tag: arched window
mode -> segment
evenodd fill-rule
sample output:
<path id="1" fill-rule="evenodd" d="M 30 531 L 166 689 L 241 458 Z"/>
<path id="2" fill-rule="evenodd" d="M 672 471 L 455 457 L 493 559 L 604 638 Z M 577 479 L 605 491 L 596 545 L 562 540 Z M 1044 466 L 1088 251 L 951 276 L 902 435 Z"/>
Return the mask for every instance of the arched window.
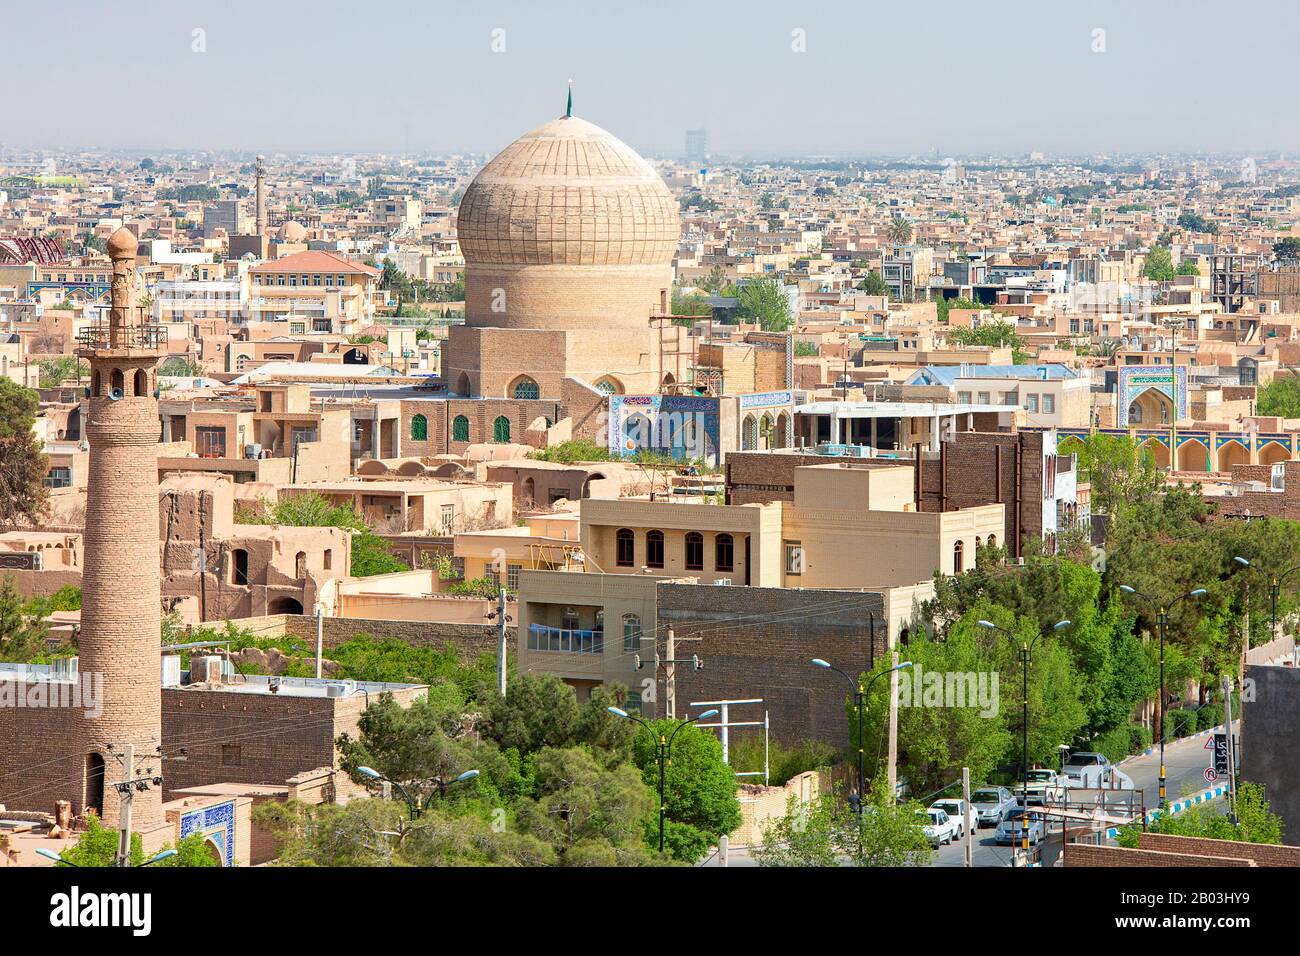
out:
<path id="1" fill-rule="evenodd" d="M 757 447 L 757 423 L 753 415 L 748 415 L 744 420 L 742 428 L 742 450 L 755 450 Z"/>
<path id="2" fill-rule="evenodd" d="M 141 397 L 147 396 L 149 392 L 148 385 L 148 377 L 147 372 L 143 369 L 138 369 L 135 374 L 134 381 L 134 396 Z"/>
<path id="3" fill-rule="evenodd" d="M 722 572 L 730 572 L 734 570 L 734 540 L 731 534 L 724 533 L 717 535 L 715 542 L 715 570 Z"/>
<path id="4" fill-rule="evenodd" d="M 608 377 L 603 377 L 595 383 L 595 388 L 605 394 L 622 394 L 622 387 L 615 379 Z"/>
<path id="5" fill-rule="evenodd" d="M 641 626 L 639 616 L 629 613 L 622 616 L 623 629 L 623 644 L 624 652 L 634 653 L 640 650 L 641 634 Z"/>
<path id="6" fill-rule="evenodd" d="M 536 501 L 535 479 L 529 475 L 524 481 L 522 487 L 521 504 L 527 507 L 533 507 Z"/>
<path id="7" fill-rule="evenodd" d="M 776 447 L 783 448 L 790 446 L 790 419 L 789 414 L 783 411 L 778 415 L 776 425 Z"/>
<path id="8" fill-rule="evenodd" d="M 509 419 L 505 416 L 500 416 L 495 419 L 493 429 L 493 440 L 497 443 L 509 443 L 511 439 L 511 428 Z"/>
<path id="9" fill-rule="evenodd" d="M 124 377 L 122 369 L 113 369 L 110 378 L 110 383 L 111 393 L 120 397 L 125 394 Z"/>
<path id="10" fill-rule="evenodd" d="M 540 395 L 539 385 L 532 379 L 525 375 L 517 380 L 514 385 L 512 394 L 515 399 L 528 400 L 538 399 Z"/>
<path id="11" fill-rule="evenodd" d="M 323 553 L 322 566 L 324 570 L 330 570 L 332 567 L 332 549 L 325 549 Z"/>
<path id="12" fill-rule="evenodd" d="M 759 425 L 759 432 L 760 442 L 759 447 L 763 450 L 767 450 L 773 447 L 774 431 L 773 421 L 770 416 L 765 413 L 761 417 Z"/>
<path id="13" fill-rule="evenodd" d="M 704 564 L 704 542 L 703 535 L 698 532 L 689 532 L 685 539 L 685 570 L 703 570 Z"/>
<path id="14" fill-rule="evenodd" d="M 421 414 L 417 414 L 411 420 L 410 432 L 412 441 L 426 441 L 428 429 L 427 418 Z"/>
<path id="15" fill-rule="evenodd" d="M 646 563 L 648 567 L 660 569 L 664 567 L 664 535 L 662 531 L 653 530 L 646 533 Z"/>
<path id="16" fill-rule="evenodd" d="M 471 392 L 470 381 L 468 375 L 462 371 L 457 380 L 456 394 L 463 396 L 469 396 Z"/>
<path id="17" fill-rule="evenodd" d="M 990 548 L 996 547 L 996 534 L 990 534 L 987 539 L 986 545 Z"/>
<path id="18" fill-rule="evenodd" d="M 954 546 L 954 553 L 953 560 L 954 574 L 962 573 L 964 569 L 964 543 L 959 539 Z"/>
<path id="19" fill-rule="evenodd" d="M 295 556 L 295 577 L 302 580 L 306 575 L 306 554 L 302 551 L 298 551 Z"/>
<path id="20" fill-rule="evenodd" d="M 458 415 L 453 419 L 452 430 L 452 441 L 467 442 L 470 440 L 470 432 L 469 419 L 464 415 Z"/>
<path id="21" fill-rule="evenodd" d="M 616 534 L 616 566 L 623 567 L 633 567 L 635 562 L 634 553 L 634 531 L 625 528 L 619 530 Z"/>

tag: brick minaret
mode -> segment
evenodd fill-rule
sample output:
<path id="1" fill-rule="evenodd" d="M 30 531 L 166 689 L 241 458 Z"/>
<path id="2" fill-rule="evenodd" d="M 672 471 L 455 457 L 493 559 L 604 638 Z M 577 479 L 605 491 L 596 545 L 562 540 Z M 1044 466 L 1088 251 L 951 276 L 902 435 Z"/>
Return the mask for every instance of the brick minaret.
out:
<path id="1" fill-rule="evenodd" d="M 258 155 L 255 160 L 255 213 L 256 235 L 265 237 L 267 225 L 265 201 L 265 176 L 266 170 L 264 156 Z"/>
<path id="2" fill-rule="evenodd" d="M 78 355 L 89 360 L 92 384 L 87 425 L 90 457 L 84 542 L 83 595 L 80 642 L 80 672 L 102 675 L 102 707 L 98 717 L 83 715 L 81 749 L 85 756 L 86 784 L 82 805 L 95 802 L 99 761 L 103 760 L 103 820 L 107 826 L 118 825 L 120 798 L 111 784 L 122 779 L 122 766 L 107 746 L 134 745 L 137 769 L 162 773 L 156 750 L 161 740 L 159 519 L 156 445 L 160 431 L 155 368 L 166 337 L 135 307 L 135 262 L 138 240 L 124 227 L 112 234 L 106 247 L 113 265 L 110 314 L 81 331 Z M 146 832 L 164 822 L 159 786 L 135 794 L 132 813 L 133 829 Z"/>

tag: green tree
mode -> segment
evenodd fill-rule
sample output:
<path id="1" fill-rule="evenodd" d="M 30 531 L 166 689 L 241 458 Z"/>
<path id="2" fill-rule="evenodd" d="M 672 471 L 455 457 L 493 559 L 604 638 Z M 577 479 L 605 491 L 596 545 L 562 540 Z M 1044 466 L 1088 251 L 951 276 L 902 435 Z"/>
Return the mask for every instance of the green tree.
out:
<path id="1" fill-rule="evenodd" d="M 1286 237 L 1274 243 L 1272 247 L 1273 258 L 1277 260 L 1296 259 L 1300 259 L 1300 238 L 1294 237 Z"/>
<path id="2" fill-rule="evenodd" d="M 1183 260 L 1179 265 L 1177 271 L 1177 275 L 1181 275 L 1200 276 L 1199 268 L 1195 262 L 1191 260 Z"/>
<path id="3" fill-rule="evenodd" d="M 63 356 L 58 358 L 43 360 L 37 363 L 40 371 L 40 384 L 41 388 L 55 387 L 69 380 L 79 380 L 83 372 L 84 367 L 77 358 L 70 356 Z"/>
<path id="4" fill-rule="evenodd" d="M 1258 390 L 1256 407 L 1258 415 L 1292 418 L 1300 417 L 1300 379 L 1293 376 L 1280 376 L 1272 379 L 1269 383 Z"/>
<path id="5" fill-rule="evenodd" d="M 675 852 L 698 853 L 721 836 L 739 828 L 741 821 L 739 802 L 736 798 L 737 782 L 734 772 L 723 759 L 720 741 L 711 733 L 689 724 L 677 731 L 672 743 L 671 762 L 666 766 L 664 807 L 667 819 L 676 825 Z M 658 790 L 659 770 L 655 742 L 643 731 L 633 737 L 633 757 L 647 785 Z M 651 722 L 655 735 L 665 739 L 677 729 L 679 723 L 670 719 Z M 647 840 L 657 844 L 657 818 L 647 832 Z M 679 858 L 693 863 L 698 856 L 684 855 Z"/>
<path id="6" fill-rule="evenodd" d="M 910 222 L 900 213 L 894 213 L 886 228 L 886 237 L 891 244 L 901 246 L 909 244 L 913 237 L 913 228 Z"/>
<path id="7" fill-rule="evenodd" d="M 203 376 L 204 372 L 202 364 L 188 356 L 175 355 L 168 358 L 159 365 L 158 374 L 168 376 L 193 377 Z"/>
<path id="8" fill-rule="evenodd" d="M 721 265 L 715 265 L 710 270 L 708 274 L 696 283 L 699 288 L 711 294 L 719 294 L 728 283 L 727 274 Z"/>
<path id="9" fill-rule="evenodd" d="M 101 868 L 115 866 L 119 844 L 119 831 L 104 828 L 98 816 L 90 812 L 87 816 L 87 825 L 75 844 L 64 848 L 60 853 L 60 858 L 72 865 L 85 868 Z M 131 839 L 130 862 L 133 867 L 140 867 L 145 860 L 140 834 L 132 832 Z"/>
<path id="10" fill-rule="evenodd" d="M 886 296 L 890 294 L 890 289 L 877 270 L 870 270 L 858 285 L 857 288 L 868 295 L 875 296 Z"/>
<path id="11" fill-rule="evenodd" d="M 1237 789 L 1237 808 L 1238 823 L 1234 824 L 1221 807 L 1204 805 L 1191 808 L 1178 815 L 1162 815 L 1148 827 L 1151 832 L 1191 837 L 1236 841 L 1257 844 L 1276 845 L 1282 843 L 1282 819 L 1272 812 L 1261 785 L 1244 780 Z M 1121 846 L 1135 848 L 1139 846 L 1141 829 L 1135 824 L 1122 828 L 1117 839 Z"/>
<path id="12" fill-rule="evenodd" d="M 756 322 L 764 331 L 775 332 L 785 331 L 790 327 L 791 319 L 789 300 L 779 279 L 772 277 L 748 281 L 739 288 L 737 315 L 741 320 Z"/>
<path id="13" fill-rule="evenodd" d="M 1129 503 L 1142 500 L 1158 491 L 1163 485 L 1162 477 L 1141 445 L 1129 436 L 1094 433 L 1083 439 L 1075 439 L 1061 451 L 1076 451 L 1079 480 L 1090 482 L 1094 513 L 1113 515 Z"/>
<path id="14" fill-rule="evenodd" d="M 921 808 L 915 803 L 896 803 L 889 795 L 885 780 L 880 778 L 869 791 L 862 815 L 858 816 L 839 793 L 823 793 L 814 800 L 803 804 L 792 794 L 785 815 L 770 822 L 763 829 L 763 845 L 752 852 L 760 866 L 805 867 L 824 867 L 842 864 L 873 867 L 921 866 L 929 862 L 933 850 L 924 832 L 924 819 L 916 812 Z"/>
<path id="15" fill-rule="evenodd" d="M 350 568 L 352 576 L 363 577 L 410 570 L 409 565 L 392 555 L 385 540 L 373 532 L 351 505 L 335 505 L 315 492 L 295 494 L 274 503 L 264 500 L 256 507 L 237 509 L 236 519 L 239 523 L 276 524 L 292 526 L 335 527 L 353 532 L 350 539 Z"/>
<path id="16" fill-rule="evenodd" d="M 1171 253 L 1167 246 L 1157 244 L 1152 247 L 1147 255 L 1142 272 L 1143 276 L 1154 281 L 1172 281 L 1175 274 Z"/>
<path id="17" fill-rule="evenodd" d="M 646 819 L 655 804 L 652 794 L 633 765 L 623 764 L 607 769 L 584 747 L 544 748 L 536 757 L 536 797 L 521 799 L 516 810 L 521 829 L 553 847 L 564 865 L 641 865 L 649 861 L 642 841 Z"/>
<path id="18" fill-rule="evenodd" d="M 19 663 L 29 663 L 44 653 L 48 632 L 39 613 L 31 614 L 24 607 L 23 601 L 16 589 L 12 575 L 6 575 L 0 582 L 0 661 Z"/>
<path id="19" fill-rule="evenodd" d="M 23 525 L 37 526 L 48 512 L 48 492 L 43 483 L 48 461 L 33 430 L 40 399 L 36 392 L 18 385 L 11 378 L 0 376 L 0 532 Z"/>

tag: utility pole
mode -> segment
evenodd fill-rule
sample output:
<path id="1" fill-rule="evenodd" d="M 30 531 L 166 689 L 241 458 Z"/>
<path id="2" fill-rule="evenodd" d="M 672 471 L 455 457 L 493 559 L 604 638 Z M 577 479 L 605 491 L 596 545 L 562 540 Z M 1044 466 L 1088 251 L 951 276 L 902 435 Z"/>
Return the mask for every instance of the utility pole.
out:
<path id="1" fill-rule="evenodd" d="M 497 676 L 498 690 L 501 695 L 505 696 L 507 688 L 507 629 L 506 596 L 505 588 L 499 586 L 497 606 L 495 614 L 498 627 L 498 647 Z"/>
<path id="2" fill-rule="evenodd" d="M 132 805 L 134 792 L 134 744 L 126 744 L 123 749 L 122 757 L 123 771 L 123 781 L 117 786 L 121 799 L 119 819 L 119 843 L 115 865 L 119 867 L 129 867 L 131 858 L 131 839 Z"/>
<path id="3" fill-rule="evenodd" d="M 1237 823 L 1237 792 L 1236 781 L 1237 759 L 1234 743 L 1231 694 L 1232 690 L 1231 678 L 1225 674 L 1223 681 L 1225 731 L 1227 739 L 1230 820 L 1235 824 Z"/>
<path id="4" fill-rule="evenodd" d="M 668 719 L 676 719 L 675 700 L 675 637 L 674 630 L 671 626 L 667 628 L 666 649 L 667 660 L 665 666 L 665 699 L 666 715 Z M 726 733 L 724 728 L 724 738 Z"/>
<path id="5" fill-rule="evenodd" d="M 969 868 L 973 866 L 973 826 L 970 820 L 971 795 L 970 786 L 970 772 L 968 767 L 963 767 L 962 772 L 963 808 L 966 818 L 962 821 L 963 831 L 965 835 L 964 844 L 964 865 Z"/>
<path id="6" fill-rule="evenodd" d="M 892 652 L 892 658 L 891 662 L 893 669 L 890 675 L 890 694 L 888 708 L 888 770 L 887 782 L 891 800 L 896 799 L 897 787 L 897 724 L 898 676 L 899 655 L 896 647 Z"/>
<path id="7" fill-rule="evenodd" d="M 316 627 L 316 651 L 315 676 L 318 680 L 322 678 L 323 644 L 323 617 L 324 609 L 321 603 L 317 602 L 315 607 Z"/>

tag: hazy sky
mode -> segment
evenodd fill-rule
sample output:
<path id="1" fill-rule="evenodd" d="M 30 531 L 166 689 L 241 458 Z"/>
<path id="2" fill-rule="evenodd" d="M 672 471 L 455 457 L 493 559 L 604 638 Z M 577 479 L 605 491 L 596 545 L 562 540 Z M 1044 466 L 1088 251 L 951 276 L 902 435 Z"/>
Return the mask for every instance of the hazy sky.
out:
<path id="1" fill-rule="evenodd" d="M 423 0 L 98 0 L 0 0 L 0 145 L 330 151 L 495 151 L 521 133 L 563 112 L 566 80 L 574 79 L 575 111 L 649 154 L 679 155 L 686 127 L 707 127 L 713 152 L 777 155 L 1019 152 L 1198 151 L 1254 154 L 1300 150 L 1300 4 L 1292 0 L 1057 0 L 768 2 L 764 0 L 611 0 L 607 2 Z M 193 52 L 198 28 L 207 52 Z"/>

